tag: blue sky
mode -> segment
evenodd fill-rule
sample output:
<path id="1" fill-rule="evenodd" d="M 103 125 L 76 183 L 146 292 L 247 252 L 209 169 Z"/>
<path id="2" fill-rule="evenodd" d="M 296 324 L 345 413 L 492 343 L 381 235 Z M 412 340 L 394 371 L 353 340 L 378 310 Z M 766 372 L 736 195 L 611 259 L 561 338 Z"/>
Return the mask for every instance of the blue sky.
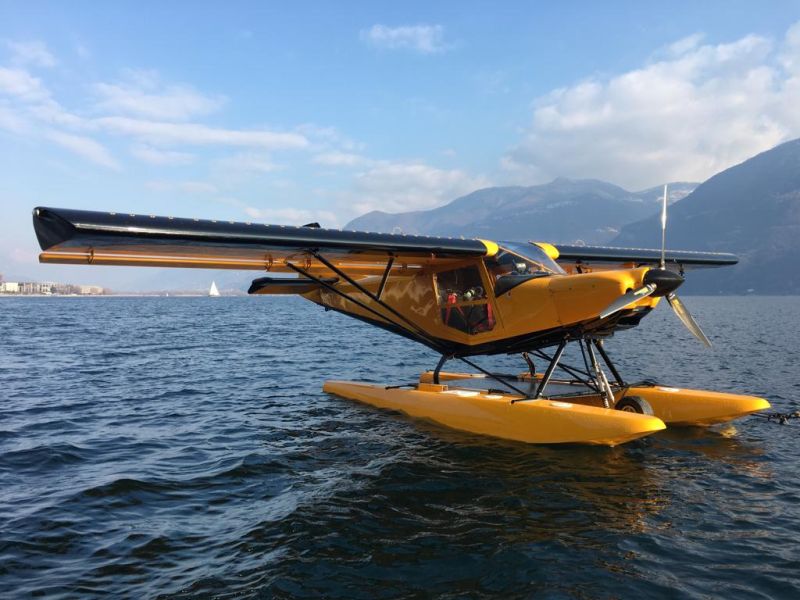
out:
<path id="1" fill-rule="evenodd" d="M 335 227 L 368 210 L 396 211 L 431 208 L 482 186 L 542 183 L 557 176 L 601 178 L 634 190 L 673 180 L 700 180 L 800 133 L 800 5 L 796 2 L 586 2 L 532 3 L 449 2 L 277 3 L 35 2 L 0 2 L 0 271 L 10 276 L 115 282 L 121 275 L 38 266 L 29 213 L 37 205 L 299 224 L 312 220 Z"/>

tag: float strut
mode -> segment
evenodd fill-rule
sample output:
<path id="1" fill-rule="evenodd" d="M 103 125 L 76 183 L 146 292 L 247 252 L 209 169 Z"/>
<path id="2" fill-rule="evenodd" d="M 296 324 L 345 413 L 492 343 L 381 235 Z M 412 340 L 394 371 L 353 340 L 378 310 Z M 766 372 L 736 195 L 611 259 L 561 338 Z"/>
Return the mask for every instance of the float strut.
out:
<path id="1" fill-rule="evenodd" d="M 527 364 L 531 378 L 531 382 L 533 382 L 535 378 L 535 366 L 527 351 L 522 353 L 523 358 Z"/>
<path id="2" fill-rule="evenodd" d="M 567 342 L 566 340 L 562 340 L 548 367 L 543 376 L 542 380 L 536 390 L 533 398 L 540 398 L 546 385 L 548 384 L 566 346 Z"/>
<path id="3" fill-rule="evenodd" d="M 439 375 L 442 368 L 446 361 L 452 358 L 443 354 L 438 362 L 433 374 L 433 384 L 440 385 Z"/>
<path id="4" fill-rule="evenodd" d="M 601 339 L 594 339 L 594 343 L 598 351 L 614 377 L 616 381 L 621 387 L 625 387 L 625 384 L 620 374 L 617 370 L 615 366 L 610 359 L 604 348 L 603 343 Z"/>

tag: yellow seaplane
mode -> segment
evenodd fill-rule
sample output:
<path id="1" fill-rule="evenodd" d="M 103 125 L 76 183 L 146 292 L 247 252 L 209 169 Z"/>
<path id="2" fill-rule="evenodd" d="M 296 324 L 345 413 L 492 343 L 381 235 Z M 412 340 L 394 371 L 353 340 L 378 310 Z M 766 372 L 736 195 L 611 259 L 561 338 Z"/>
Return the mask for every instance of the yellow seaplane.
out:
<path id="1" fill-rule="evenodd" d="M 322 229 L 316 222 L 298 227 L 36 207 L 32 216 L 41 250 L 40 262 L 51 263 L 255 270 L 271 274 L 253 280 L 249 294 L 296 294 L 319 305 L 419 342 L 442 355 L 436 367 L 408 385 L 378 385 L 360 382 L 326 381 L 323 388 L 328 393 L 434 421 L 455 429 L 529 443 L 576 443 L 614 446 L 676 425 L 704 426 L 721 423 L 770 407 L 766 400 L 752 396 L 681 388 L 649 381 L 633 383 L 622 378 L 603 344 L 614 332 L 636 326 L 664 298 L 691 333 L 707 346 L 710 342 L 676 294 L 686 270 L 737 264 L 731 254 L 665 250 L 666 189 L 662 212 L 662 242 L 660 250 L 524 243 Z M 497 374 L 475 363 L 476 355 L 520 354 L 526 369 L 518 374 Z M 444 372 L 446 361 L 460 360 L 478 373 Z M 578 359 L 567 365 L 563 355 L 570 344 Z M 546 368 L 536 371 L 534 361 Z"/>

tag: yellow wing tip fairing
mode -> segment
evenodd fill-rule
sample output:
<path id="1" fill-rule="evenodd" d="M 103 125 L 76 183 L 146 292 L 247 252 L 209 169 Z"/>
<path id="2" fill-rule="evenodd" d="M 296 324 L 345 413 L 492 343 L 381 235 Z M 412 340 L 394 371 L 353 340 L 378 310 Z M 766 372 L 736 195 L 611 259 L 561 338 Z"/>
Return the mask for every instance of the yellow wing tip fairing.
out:
<path id="1" fill-rule="evenodd" d="M 559 258 L 560 254 L 559 250 L 553 245 L 549 243 L 543 242 L 531 242 L 535 245 L 542 249 L 546 253 L 548 257 L 555 261 Z"/>
<path id="2" fill-rule="evenodd" d="M 490 240 L 479 239 L 479 241 L 483 243 L 486 248 L 486 252 L 485 257 L 492 257 L 496 255 L 499 251 L 499 247 L 497 243 Z"/>

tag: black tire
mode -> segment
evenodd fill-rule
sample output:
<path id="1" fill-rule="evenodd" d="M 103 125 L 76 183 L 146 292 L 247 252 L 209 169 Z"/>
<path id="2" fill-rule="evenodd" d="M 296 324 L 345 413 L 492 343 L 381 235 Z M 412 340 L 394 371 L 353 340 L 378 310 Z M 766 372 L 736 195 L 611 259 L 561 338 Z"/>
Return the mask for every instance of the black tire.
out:
<path id="1" fill-rule="evenodd" d="M 616 403 L 614 407 L 617 410 L 653 416 L 654 414 L 652 407 L 646 400 L 638 396 L 625 396 Z"/>

